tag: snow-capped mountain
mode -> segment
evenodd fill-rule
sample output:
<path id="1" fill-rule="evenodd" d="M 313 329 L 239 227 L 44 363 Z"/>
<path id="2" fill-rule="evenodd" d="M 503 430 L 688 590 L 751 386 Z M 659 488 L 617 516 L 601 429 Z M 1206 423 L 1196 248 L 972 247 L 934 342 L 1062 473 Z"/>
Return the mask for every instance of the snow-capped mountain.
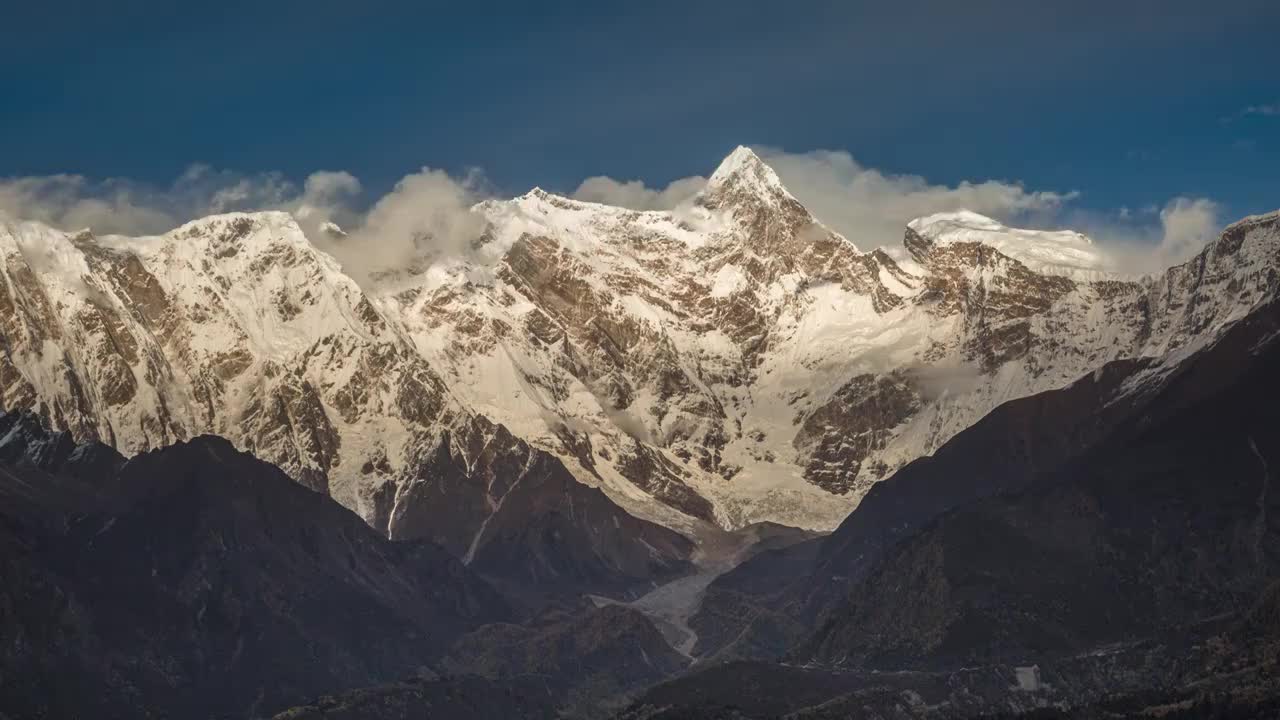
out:
<path id="1" fill-rule="evenodd" d="M 674 508 L 733 527 L 765 519 L 819 528 L 838 522 L 871 483 L 937 446 L 1006 400 L 1063 385 L 1116 356 L 1161 355 L 1214 333 L 1274 291 L 1275 218 L 1246 221 L 1191 263 L 1156 278 L 1124 279 L 1107 275 L 1102 254 L 1080 233 L 1015 230 L 967 211 L 922 218 L 907 228 L 901 261 L 880 250 L 864 252 L 820 224 L 753 153 L 741 147 L 726 159 L 694 202 L 672 213 L 637 212 L 561 198 L 541 191 L 479 208 L 491 220 L 488 241 L 505 250 L 490 281 L 478 282 L 475 263 L 459 263 L 446 275 L 410 286 L 395 298 L 419 347 L 464 402 L 576 462 L 579 475 L 596 477 L 622 497 L 642 492 Z"/>
<path id="2" fill-rule="evenodd" d="M 911 222 L 901 252 L 862 251 L 812 216 L 753 152 L 741 147 L 726 158 L 697 198 L 673 212 L 640 212 L 572 200 L 541 191 L 474 207 L 488 228 L 470 253 L 380 276 L 361 287 L 307 240 L 292 218 L 279 212 L 215 216 L 155 238 L 97 238 L 19 222 L 0 225 L 0 331 L 6 341 L 0 376 L 3 408 L 36 408 L 58 425 L 132 453 L 206 431 L 224 435 L 347 505 L 385 532 L 443 497 L 421 490 L 429 466 L 445 457 L 470 489 L 450 545 L 466 551 L 537 450 L 557 455 L 581 483 L 598 487 L 634 515 L 686 530 L 708 521 L 730 529 L 765 520 L 818 529 L 836 526 L 871 484 L 939 446 L 1004 401 L 1062 386 L 1115 358 L 1186 353 L 1277 293 L 1280 220 L 1275 214 L 1237 222 L 1195 259 L 1152 278 L 1109 276 L 1101 253 L 1079 233 L 1018 230 L 966 211 Z M 505 465 L 484 457 L 494 443 L 523 447 Z"/>
<path id="3" fill-rule="evenodd" d="M 0 287 L 0 314 L 6 351 L 0 366 L 5 410 L 30 408 L 81 438 L 99 438 L 130 454 L 206 434 L 218 434 L 280 466 L 299 482 L 331 496 L 395 539 L 430 538 L 465 560 L 497 574 L 536 558 L 550 591 L 584 582 L 595 588 L 624 589 L 686 569 L 687 539 L 627 514 L 593 488 L 574 482 L 559 461 L 462 406 L 392 320 L 325 254 L 313 248 L 287 213 L 216 216 L 190 223 L 162 237 L 133 239 L 59 233 L 32 223 L 5 223 L 0 234 L 5 282 Z M 518 521 L 536 540 L 579 539 L 573 553 L 552 550 L 506 531 Z"/>

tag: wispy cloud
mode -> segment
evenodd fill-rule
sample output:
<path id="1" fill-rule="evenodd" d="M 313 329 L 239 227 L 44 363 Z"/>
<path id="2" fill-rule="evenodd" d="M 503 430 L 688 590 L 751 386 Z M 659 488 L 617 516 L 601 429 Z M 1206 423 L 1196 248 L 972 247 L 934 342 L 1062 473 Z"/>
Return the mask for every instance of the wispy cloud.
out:
<path id="1" fill-rule="evenodd" d="M 1058 225 L 1079 230 L 1092 238 L 1105 256 L 1108 268 L 1116 272 L 1135 273 L 1156 272 L 1189 259 L 1216 237 L 1224 224 L 1222 205 L 1209 198 L 1178 196 L 1160 205 L 1147 206 L 1136 210 L 1124 207 L 1114 211 L 1068 208 L 1055 221 Z"/>
<path id="2" fill-rule="evenodd" d="M 649 188 L 640 180 L 619 181 L 605 176 L 597 176 L 585 179 L 572 194 L 575 199 L 641 210 L 670 210 L 695 196 L 706 185 L 706 177 L 692 176 L 675 180 L 661 188 Z"/>
<path id="3" fill-rule="evenodd" d="M 1032 216 L 1055 213 L 1079 194 L 1074 192 L 1028 191 L 1020 183 L 990 180 L 960 183 L 952 186 L 931 183 L 919 176 L 890 174 L 862 165 L 849 152 L 825 150 L 795 153 L 760 146 L 754 150 L 778 173 L 784 185 L 823 222 L 863 248 L 899 245 L 906 223 L 917 217 L 943 211 L 968 209 L 1008 221 L 1024 220 Z M 649 187 L 639 180 L 621 181 L 600 175 L 585 180 L 572 195 L 578 199 L 643 210 L 671 210 L 695 195 L 707 182 L 701 175 L 676 180 L 663 187 Z"/>
<path id="4" fill-rule="evenodd" d="M 1249 117 L 1260 117 L 1267 118 L 1280 117 L 1280 100 L 1272 103 L 1250 105 L 1243 108 L 1232 114 L 1223 117 L 1219 120 L 1224 124 L 1228 124 L 1241 119 Z"/>
<path id="5" fill-rule="evenodd" d="M 920 216 L 963 209 L 974 211 L 1013 226 L 1077 229 L 1095 238 L 1107 269 L 1127 273 L 1153 272 L 1186 260 L 1217 234 L 1222 224 L 1220 205 L 1207 198 L 1175 197 L 1162 204 L 1142 208 L 1090 209 L 1077 206 L 1082 194 L 1073 190 L 1032 190 L 1019 182 L 996 180 L 963 181 L 952 185 L 933 183 L 918 175 L 888 173 L 861 164 L 847 151 L 824 150 L 796 153 L 770 148 L 755 148 L 788 188 L 820 221 L 864 249 L 882 247 L 896 254 L 901 250 L 905 224 Z M 578 198 L 644 210 L 671 209 L 688 200 L 706 181 L 701 177 L 682 178 L 664 187 L 651 188 L 639 181 L 620 181 L 598 176 L 583 183 L 575 193 Z"/>
<path id="6" fill-rule="evenodd" d="M 1076 191 L 1029 190 L 1020 183 L 1000 180 L 963 181 L 954 185 L 932 183 L 919 175 L 886 173 L 862 164 L 846 151 L 822 150 L 800 153 L 761 147 L 758 152 L 776 171 L 786 187 L 820 219 L 860 247 L 895 246 L 900 244 L 904 227 L 910 220 L 933 213 L 966 209 L 1008 222 L 1027 222 L 1056 214 L 1068 203 L 1079 196 Z"/>
<path id="7" fill-rule="evenodd" d="M 296 188 L 279 174 L 271 173 L 248 176 L 216 171 L 202 165 L 193 165 L 168 187 L 158 188 L 124 179 L 92 180 L 79 175 L 66 174 L 0 179 L 0 211 L 14 217 L 42 222 L 65 229 L 91 228 L 100 234 L 120 234 L 143 235 L 163 232 L 190 218 L 242 207 L 264 207 L 277 205 L 296 193 Z"/>
<path id="8" fill-rule="evenodd" d="M 378 272 L 417 266 L 442 258 L 458 258 L 474 251 L 485 224 L 470 208 L 490 195 L 483 174 L 476 170 L 459 177 L 429 167 L 402 178 L 386 196 L 368 199 L 358 178 L 344 171 L 316 171 L 298 185 L 278 173 L 240 174 L 195 164 L 168 186 L 155 187 L 122 179 L 95 181 L 74 174 L 0 179 L 0 212 L 70 230 L 89 227 L 99 234 L 156 235 L 197 217 L 226 211 L 275 209 L 291 212 L 314 243 L 334 255 L 357 280 Z M 1074 190 L 1032 189 L 1017 181 L 977 180 L 940 185 L 917 175 L 888 173 L 860 164 L 849 152 L 825 150 L 796 153 L 770 148 L 756 150 L 777 172 L 785 185 L 822 222 L 863 248 L 900 248 L 906 222 L 933 213 L 965 209 L 986 215 L 1013 226 L 1072 228 L 1093 236 L 1116 270 L 1146 273 L 1186 259 L 1216 234 L 1222 222 L 1220 205 L 1207 198 L 1176 197 L 1161 205 L 1137 209 L 1098 210 L 1078 207 L 1080 194 Z M 584 180 L 572 194 L 579 199 L 643 210 L 670 210 L 690 201 L 707 183 L 703 176 L 689 176 L 655 188 L 638 181 L 597 176 Z M 343 227 L 345 235 L 324 230 L 329 222 Z"/>
<path id="9" fill-rule="evenodd" d="M 1243 116 L 1248 116 L 1252 115 L 1270 117 L 1280 116 L 1280 102 L 1275 103 L 1259 105 L 1252 105 L 1245 108 L 1239 113 Z"/>
<path id="10" fill-rule="evenodd" d="M 485 221 L 470 208 L 482 198 L 482 176 L 477 172 L 457 179 L 442 170 L 423 167 L 420 172 L 402 178 L 391 192 L 379 199 L 349 232 L 345 238 L 335 239 L 325 237 L 323 247 L 337 257 L 348 272 L 365 273 L 401 269 L 416 263 L 430 262 L 441 257 L 464 256 L 484 231 Z"/>
<path id="11" fill-rule="evenodd" d="M 357 280 L 379 271 L 406 267 L 422 257 L 458 254 L 483 232 L 483 222 L 469 210 L 482 197 L 483 177 L 476 172 L 456 179 L 443 171 L 427 168 L 402 178 L 390 192 L 361 210 L 362 186 L 358 178 L 344 171 L 316 171 L 299 186 L 275 172 L 246 175 L 198 164 L 188 168 L 171 185 L 159 187 L 120 178 L 96 181 L 77 175 L 0 178 L 0 213 L 17 219 L 38 221 L 67 231 L 90 229 L 98 235 L 156 235 L 206 215 L 237 211 L 280 210 L 292 213 L 308 237 L 318 246 L 334 255 Z M 330 222 L 347 229 L 343 236 L 322 229 Z"/>
<path id="12" fill-rule="evenodd" d="M 1116 272 L 1133 273 L 1154 272 L 1188 259 L 1215 236 L 1222 226 L 1221 205 L 1204 197 L 1174 197 L 1163 204 L 1136 211 L 1126 207 L 1099 211 L 1078 207 L 1083 194 L 1073 190 L 1033 190 L 1018 182 L 995 180 L 962 181 L 954 185 L 932 183 L 920 176 L 888 174 L 863 165 L 845 151 L 817 151 L 798 154 L 764 148 L 760 155 L 774 168 L 790 191 L 822 221 L 863 248 L 884 247 L 893 251 L 901 247 L 904 224 L 915 218 L 939 212 L 966 209 L 986 215 L 1009 225 L 1078 230 L 1092 236 L 1105 258 L 1107 268 Z"/>

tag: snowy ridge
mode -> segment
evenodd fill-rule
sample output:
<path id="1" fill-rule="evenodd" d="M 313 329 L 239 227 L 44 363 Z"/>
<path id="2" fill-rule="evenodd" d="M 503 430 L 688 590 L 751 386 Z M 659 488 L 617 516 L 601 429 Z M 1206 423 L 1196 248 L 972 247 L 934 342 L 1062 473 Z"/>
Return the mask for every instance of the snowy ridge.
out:
<path id="1" fill-rule="evenodd" d="M 1004 401 L 1063 385 L 1114 357 L 1162 353 L 1186 333 L 1169 322 L 1159 333 L 1134 322 L 1143 307 L 1158 306 L 1150 287 L 1093 270 L 1103 261 L 1081 234 L 1015 230 L 972 213 L 955 213 L 914 222 L 912 232 L 931 241 L 914 266 L 900 265 L 881 253 L 862 253 L 807 214 L 745 148 L 723 162 L 706 190 L 685 213 L 637 212 L 562 198 L 542 191 L 480 206 L 506 253 L 491 266 L 493 280 L 476 284 L 474 269 L 456 273 L 451 286 L 417 294 L 402 310 L 419 347 L 467 404 L 515 429 L 532 442 L 565 455 L 587 482 L 603 484 L 615 497 L 709 517 L 730 528 L 765 519 L 820 529 L 836 524 L 871 483 L 935 447 Z M 868 428 L 858 424 L 867 402 L 881 414 Z M 974 243 L 997 252 L 972 253 Z"/>
<path id="2" fill-rule="evenodd" d="M 1037 272 L 1064 276 L 1079 280 L 1094 280 L 1112 277 L 1113 273 L 1108 272 L 1106 258 L 1086 235 L 1073 231 L 1044 231 L 1009 228 L 992 219 L 970 211 L 937 213 L 908 222 L 908 228 L 936 244 L 943 245 L 966 242 L 972 242 L 987 245 L 1020 262 Z"/>
<path id="3" fill-rule="evenodd" d="M 540 190 L 474 207 L 488 225 L 476 251 L 357 285 L 282 212 L 206 217 L 154 238 L 97 238 L 26 223 L 0 223 L 0 329 L 7 350 L 0 362 L 0 399 L 5 409 L 34 407 L 57 425 L 134 452 L 207 431 L 223 435 L 345 503 L 381 529 L 416 513 L 423 468 L 439 461 L 442 442 L 466 472 L 474 472 L 499 423 L 519 439 L 558 456 L 581 482 L 600 488 L 632 514 L 688 532 L 708 522 L 732 529 L 762 520 L 822 530 L 837 525 L 872 484 L 946 441 L 1004 401 L 1068 384 L 1111 359 L 1191 353 L 1276 294 L 1280 215 L 1270 214 L 1237 222 L 1194 260 L 1143 281 L 1106 275 L 1097 248 L 1079 233 L 1020 230 L 967 211 L 914 220 L 905 230 L 903 262 L 879 250 L 862 252 L 811 215 L 748 148 L 726 157 L 701 194 L 675 212 L 640 212 L 565 198 Z M 504 481 L 490 477 L 480 493 L 488 510 L 500 503 Z"/>
<path id="4" fill-rule="evenodd" d="M 82 437 L 103 438 L 129 454 L 205 433 L 221 434 L 271 460 L 311 486 L 327 489 L 336 498 L 370 518 L 372 511 L 367 486 L 358 486 L 354 474 L 329 472 L 347 457 L 379 457 L 392 474 L 403 461 L 404 447 L 415 434 L 432 434 L 432 425 L 462 411 L 332 258 L 314 249 L 287 213 L 219 215 L 189 223 L 161 237 L 97 240 L 86 234 L 40 237 L 49 259 L 34 263 L 32 253 L 14 252 L 15 234 L 3 237 L 5 281 L 0 304 L 5 306 L 7 361 L 0 371 L 7 381 L 5 408 L 31 407 Z M 388 411 L 406 390 L 430 390 L 438 397 L 417 399 L 426 416 L 407 423 L 405 413 Z M 386 376 L 375 380 L 364 375 L 376 368 Z"/>
<path id="5" fill-rule="evenodd" d="M 761 194 L 779 193 L 792 198 L 773 169 L 766 164 L 751 150 L 744 146 L 737 146 L 721 163 L 708 180 L 706 192 L 713 194 L 727 186 L 738 183 L 751 186 L 754 192 Z"/>

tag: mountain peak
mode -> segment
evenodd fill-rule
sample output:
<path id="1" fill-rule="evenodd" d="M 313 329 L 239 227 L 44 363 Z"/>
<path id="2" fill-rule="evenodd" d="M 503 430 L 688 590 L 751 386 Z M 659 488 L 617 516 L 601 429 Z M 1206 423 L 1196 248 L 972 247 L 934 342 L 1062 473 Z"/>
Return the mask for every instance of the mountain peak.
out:
<path id="1" fill-rule="evenodd" d="M 720 164 L 709 180 L 704 193 L 710 195 L 726 192 L 735 192 L 748 189 L 756 193 L 771 194 L 780 193 L 790 197 L 775 171 L 750 148 L 740 145 L 727 156 Z"/>
<path id="2" fill-rule="evenodd" d="M 1079 232 L 1069 230 L 1055 231 L 1012 228 L 990 217 L 965 209 L 956 211 L 942 212 L 918 218 L 907 223 L 910 229 L 937 244 L 949 244 L 957 242 L 981 242 L 998 246 L 1004 244 L 1048 245 L 1089 249 L 1094 243 L 1089 237 Z"/>
<path id="3" fill-rule="evenodd" d="M 743 171 L 757 172 L 759 168 L 768 167 L 758 155 L 747 146 L 739 145 L 728 155 L 723 159 L 717 169 L 713 174 L 712 179 L 728 176 Z"/>
<path id="4" fill-rule="evenodd" d="M 956 211 L 942 212 L 915 219 L 908 223 L 909 230 L 933 246 L 946 246 L 961 243 L 976 243 L 988 246 L 1040 273 L 1070 277 L 1079 280 L 1097 279 L 1108 276 L 1108 260 L 1088 236 L 1073 230 L 1053 231 L 1013 228 L 985 215 L 963 209 Z"/>
<path id="5" fill-rule="evenodd" d="M 945 227 L 964 227 L 987 230 L 1004 230 L 1004 226 L 998 221 L 992 218 L 967 209 L 961 209 L 954 211 L 940 212 L 914 219 L 908 223 L 908 227 L 923 234 Z"/>

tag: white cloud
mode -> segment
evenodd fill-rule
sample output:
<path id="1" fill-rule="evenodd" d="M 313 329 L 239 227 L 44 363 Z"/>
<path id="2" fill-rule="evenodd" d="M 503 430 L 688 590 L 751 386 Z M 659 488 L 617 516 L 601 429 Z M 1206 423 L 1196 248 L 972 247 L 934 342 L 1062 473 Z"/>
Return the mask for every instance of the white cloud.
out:
<path id="1" fill-rule="evenodd" d="M 440 170 L 424 169 L 403 179 L 365 213 L 355 207 L 362 189 L 359 179 L 344 171 L 319 171 L 308 176 L 300 188 L 278 173 L 246 175 L 193 164 L 168 187 L 155 187 L 119 178 L 95 182 L 75 174 L 0 179 L 0 213 L 26 220 L 36 220 L 67 231 L 89 228 L 99 235 L 151 235 L 163 233 L 190 220 L 212 214 L 235 211 L 280 210 L 291 212 L 310 239 L 332 254 L 358 279 L 376 271 L 408 266 L 422 258 L 461 253 L 483 232 L 482 221 L 470 212 L 470 206 L 480 198 L 481 177 L 477 172 L 457 180 Z M 335 237 L 320 228 L 326 223 L 335 223 L 348 229 L 346 238 Z"/>
<path id="2" fill-rule="evenodd" d="M 964 182 L 954 187 L 930 184 L 922 177 L 911 175 L 889 175 L 861 165 L 847 152 L 822 150 L 794 154 L 770 148 L 755 149 L 778 174 L 785 185 L 817 218 L 859 245 L 867 247 L 899 245 L 907 221 L 939 211 L 968 209 L 1004 220 L 1015 220 L 1030 214 L 1057 210 L 1076 193 L 1028 192 L 1018 184 L 993 181 L 977 183 Z M 651 188 L 639 180 L 620 181 L 603 175 L 585 179 L 572 194 L 577 199 L 642 210 L 670 210 L 690 199 L 706 185 L 705 177 L 695 176 L 678 179 L 664 187 Z"/>
<path id="3" fill-rule="evenodd" d="M 310 239 L 335 256 L 359 280 L 379 271 L 424 266 L 439 259 L 465 257 L 475 252 L 484 222 L 469 210 L 486 195 L 483 176 L 476 171 L 459 178 L 429 167 L 405 177 L 386 195 L 370 204 L 357 177 L 342 171 L 319 171 L 307 177 L 300 187 L 278 173 L 246 175 L 195 164 L 166 188 L 117 179 L 95 182 L 74 174 L 0 179 L 0 212 L 70 230 L 89 227 L 99 234 L 149 235 L 161 233 L 189 220 L 219 211 L 276 209 L 292 212 Z M 1206 198 L 1177 197 L 1161 207 L 1100 211 L 1075 208 L 1077 193 L 1027 189 L 1021 183 L 990 180 L 949 185 L 932 183 L 920 176 L 888 174 L 860 164 L 848 152 L 820 150 L 798 154 L 765 148 L 756 150 L 777 172 L 784 183 L 819 219 L 861 247 L 900 249 L 905 224 L 914 218 L 942 211 L 969 209 L 1013 225 L 1075 228 L 1095 237 L 1118 271 L 1149 272 L 1188 258 L 1215 235 L 1220 226 L 1221 207 Z M 678 209 L 705 187 L 705 178 L 692 175 L 652 189 L 639 180 L 620 181 L 600 176 L 584 180 L 572 195 L 580 199 L 642 210 Z M 346 229 L 345 237 L 321 230 L 327 222 Z"/>
<path id="4" fill-rule="evenodd" d="M 1149 206 L 1136 211 L 1125 207 L 1111 213 L 1075 211 L 1064 214 L 1060 219 L 1061 223 L 1077 228 L 1093 238 L 1106 255 L 1112 270 L 1129 273 L 1151 273 L 1187 261 L 1217 236 L 1223 226 L 1222 207 L 1210 198 L 1181 196 L 1168 201 L 1163 207 Z"/>
<path id="5" fill-rule="evenodd" d="M 284 203 L 284 208 L 290 210 L 309 238 L 324 237 L 320 227 L 328 223 L 335 223 L 339 225 L 351 225 L 359 215 L 352 206 L 353 202 L 361 194 L 362 186 L 356 177 L 344 171 L 319 171 L 312 174 L 305 180 L 301 196 Z"/>
<path id="6" fill-rule="evenodd" d="M 596 176 L 585 179 L 572 194 L 575 199 L 638 210 L 670 210 L 691 199 L 704 187 L 707 181 L 704 177 L 694 176 L 677 179 L 661 189 L 648 188 L 641 180 L 620 181 L 604 176 Z"/>
<path id="7" fill-rule="evenodd" d="M 899 247 L 907 221 L 938 212 L 966 209 L 1010 223 L 1038 219 L 1058 213 L 1065 204 L 1077 196 L 1075 192 L 1027 191 L 1021 184 L 998 181 L 962 182 L 954 186 L 931 184 L 921 176 L 886 174 L 858 163 L 848 152 L 823 150 L 801 153 L 791 153 L 763 147 L 756 152 L 775 170 L 784 184 L 818 219 L 862 248 Z"/>
<path id="8" fill-rule="evenodd" d="M 480 198 L 480 176 L 476 172 L 458 181 L 443 171 L 423 167 L 421 171 L 401 179 L 393 190 L 375 203 L 359 225 L 348 232 L 348 237 L 340 239 L 317 238 L 319 244 L 337 257 L 347 271 L 358 276 L 386 270 L 402 269 L 417 264 L 429 263 L 444 257 L 459 257 L 468 254 L 484 231 L 484 219 L 470 209 Z"/>
<path id="9" fill-rule="evenodd" d="M 1251 105 L 1244 107 L 1232 114 L 1220 117 L 1219 122 L 1224 125 L 1229 125 L 1237 121 L 1250 117 L 1258 117 L 1269 118 L 1280 117 L 1280 101 L 1275 102 Z"/>
<path id="10" fill-rule="evenodd" d="M 888 174 L 861 164 L 847 152 L 823 150 L 795 154 L 767 147 L 755 150 L 777 173 L 785 186 L 821 221 L 862 248 L 884 247 L 894 253 L 899 252 L 906 222 L 932 213 L 967 209 L 1015 226 L 1077 229 L 1093 237 L 1114 271 L 1130 273 L 1154 272 L 1187 260 L 1215 237 L 1222 226 L 1220 205 L 1207 198 L 1175 197 L 1163 207 L 1150 207 L 1138 212 L 1126 207 L 1101 212 L 1077 209 L 1074 205 L 1081 195 L 1075 191 L 1030 190 L 1020 183 L 994 180 L 963 181 L 953 185 L 934 184 L 919 176 Z"/>
<path id="11" fill-rule="evenodd" d="M 1241 116 L 1248 116 L 1252 115 L 1257 116 L 1273 117 L 1280 116 L 1280 102 L 1277 103 L 1249 106 L 1243 109 L 1240 113 Z"/>
<path id="12" fill-rule="evenodd" d="M 101 227 L 104 233 L 140 232 L 145 233 L 159 232 L 172 226 L 172 216 L 138 198 L 129 183 L 110 181 L 95 185 L 80 175 L 53 175 L 51 176 L 0 179 L 0 211 L 13 217 L 37 221 L 67 229 L 78 229 L 90 226 Z"/>
<path id="13" fill-rule="evenodd" d="M 297 193 L 295 187 L 277 172 L 248 176 L 216 170 L 203 165 L 192 165 L 169 186 L 160 188 L 119 178 L 93 181 L 79 175 L 57 175 L 32 177 L 0 178 L 0 211 L 12 217 L 39 221 L 66 230 L 92 229 L 97 234 L 148 235 L 162 233 L 188 220 L 210 214 L 238 210 L 282 207 L 290 203 Z"/>
<path id="14" fill-rule="evenodd" d="M 304 200 L 308 200 L 321 203 L 360 193 L 361 187 L 359 180 L 351 174 L 344 171 L 319 171 L 312 174 L 306 179 L 304 187 Z"/>
<path id="15" fill-rule="evenodd" d="M 1190 258 L 1216 236 L 1222 225 L 1219 217 L 1220 207 L 1214 202 L 1206 198 L 1193 198 L 1179 197 L 1170 202 L 1159 214 L 1163 234 L 1157 250 L 1167 264 L 1182 262 Z"/>

